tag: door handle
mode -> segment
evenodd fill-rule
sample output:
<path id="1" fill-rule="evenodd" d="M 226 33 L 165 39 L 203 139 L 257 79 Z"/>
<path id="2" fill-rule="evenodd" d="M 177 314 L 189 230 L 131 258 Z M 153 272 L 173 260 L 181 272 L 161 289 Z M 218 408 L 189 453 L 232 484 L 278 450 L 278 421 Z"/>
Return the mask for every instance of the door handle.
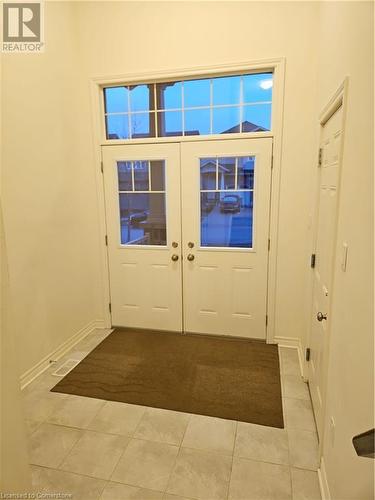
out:
<path id="1" fill-rule="evenodd" d="M 327 314 L 323 314 L 322 312 L 318 312 L 316 317 L 319 322 L 324 321 L 322 320 L 327 320 Z"/>
<path id="2" fill-rule="evenodd" d="M 187 260 L 189 261 L 193 261 L 195 258 L 196 257 L 192 254 L 188 254 L 187 256 Z"/>
<path id="3" fill-rule="evenodd" d="M 179 257 L 177 254 L 173 254 L 171 257 L 171 260 L 174 262 L 178 261 Z"/>

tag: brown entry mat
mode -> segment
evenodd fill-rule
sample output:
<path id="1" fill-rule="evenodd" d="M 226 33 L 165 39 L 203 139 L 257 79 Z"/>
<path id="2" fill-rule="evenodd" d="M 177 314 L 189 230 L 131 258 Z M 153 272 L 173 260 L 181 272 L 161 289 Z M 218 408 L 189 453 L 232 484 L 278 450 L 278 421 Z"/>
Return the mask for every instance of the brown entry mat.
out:
<path id="1" fill-rule="evenodd" d="M 283 418 L 278 351 L 277 346 L 249 340 L 148 331 L 135 331 L 128 329 L 116 329 L 54 387 L 53 391 L 114 401 L 167 409 L 283 428 Z"/>

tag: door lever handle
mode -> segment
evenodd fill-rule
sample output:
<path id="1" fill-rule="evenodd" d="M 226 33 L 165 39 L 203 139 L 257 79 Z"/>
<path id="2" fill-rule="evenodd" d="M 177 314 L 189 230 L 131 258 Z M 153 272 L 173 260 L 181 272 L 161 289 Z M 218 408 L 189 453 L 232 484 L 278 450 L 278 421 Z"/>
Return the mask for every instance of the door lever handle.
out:
<path id="1" fill-rule="evenodd" d="M 322 320 L 327 320 L 327 314 L 323 314 L 322 312 L 318 312 L 316 317 L 319 322 L 324 321 Z"/>

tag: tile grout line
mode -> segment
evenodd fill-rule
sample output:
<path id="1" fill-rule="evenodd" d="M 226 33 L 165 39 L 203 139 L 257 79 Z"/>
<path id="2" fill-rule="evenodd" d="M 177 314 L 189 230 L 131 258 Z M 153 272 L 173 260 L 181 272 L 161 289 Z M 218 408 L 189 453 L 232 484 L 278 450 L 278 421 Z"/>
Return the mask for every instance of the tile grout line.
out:
<path id="1" fill-rule="evenodd" d="M 129 444 L 133 438 L 135 430 L 134 430 L 131 436 L 128 436 L 128 442 L 125 446 L 122 453 L 121 453 L 119 458 L 114 467 L 109 477 L 108 481 L 112 481 L 112 480 L 113 475 L 123 457 L 129 445 Z M 115 481 L 113 481 L 113 482 L 117 482 Z"/>
<path id="2" fill-rule="evenodd" d="M 149 407 L 143 406 L 144 410 L 144 411 L 141 416 L 137 424 L 136 425 L 132 435 L 132 437 L 133 439 L 143 419 L 147 412 Z"/>
<path id="3" fill-rule="evenodd" d="M 232 451 L 231 464 L 228 482 L 226 498 L 229 499 L 230 487 L 230 485 L 232 477 L 233 465 L 234 459 L 234 455 L 237 437 L 238 425 L 238 423 L 240 422 L 236 421 L 235 431 L 234 442 Z"/>
<path id="4" fill-rule="evenodd" d="M 163 491 L 164 497 L 167 493 L 171 478 L 176 466 L 178 458 L 179 458 L 182 446 L 183 441 L 185 437 L 187 429 L 189 425 L 192 418 L 193 414 L 188 414 L 189 416 L 186 427 L 180 442 L 173 466 L 169 475 L 166 486 L 165 490 Z"/>
<path id="5" fill-rule="evenodd" d="M 33 467 L 37 467 L 43 469 L 47 469 L 55 472 L 60 473 L 77 476 L 77 477 L 81 478 L 85 478 L 93 480 L 100 481 L 104 482 L 104 485 L 98 498 L 98 500 L 101 496 L 103 492 L 109 481 L 109 480 L 101 478 L 95 476 L 91 476 L 86 474 L 65 470 L 48 466 L 35 464 L 31 464 Z M 123 483 L 118 483 L 121 484 Z"/>

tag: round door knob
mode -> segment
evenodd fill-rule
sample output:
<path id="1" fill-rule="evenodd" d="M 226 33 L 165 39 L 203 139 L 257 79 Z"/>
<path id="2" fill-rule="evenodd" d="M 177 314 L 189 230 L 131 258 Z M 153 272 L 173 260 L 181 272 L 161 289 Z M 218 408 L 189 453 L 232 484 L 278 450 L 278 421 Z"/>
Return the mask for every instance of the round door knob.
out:
<path id="1" fill-rule="evenodd" d="M 179 257 L 177 254 L 174 254 L 171 256 L 171 260 L 175 262 L 178 261 Z"/>
<path id="2" fill-rule="evenodd" d="M 318 312 L 317 315 L 317 320 L 320 322 L 324 320 L 327 320 L 327 315 L 322 313 L 323 312 Z"/>
<path id="3" fill-rule="evenodd" d="M 189 261 L 193 261 L 195 257 L 193 254 L 188 254 L 187 256 L 187 260 Z"/>

